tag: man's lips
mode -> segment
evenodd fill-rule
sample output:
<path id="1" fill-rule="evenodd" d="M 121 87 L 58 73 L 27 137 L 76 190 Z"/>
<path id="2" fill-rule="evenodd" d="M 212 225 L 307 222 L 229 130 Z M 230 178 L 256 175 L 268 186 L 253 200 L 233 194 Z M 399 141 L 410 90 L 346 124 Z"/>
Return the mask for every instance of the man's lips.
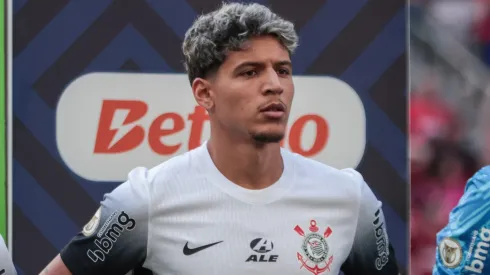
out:
<path id="1" fill-rule="evenodd" d="M 277 103 L 271 103 L 267 105 L 260 109 L 261 112 L 271 112 L 269 111 L 276 112 L 285 112 L 286 108 L 284 105 L 285 104 Z"/>
<path id="2" fill-rule="evenodd" d="M 264 114 L 266 116 L 270 118 L 277 119 L 281 118 L 285 114 L 286 108 L 284 105 L 285 104 L 277 103 L 271 103 L 267 105 L 260 109 L 260 112 Z"/>

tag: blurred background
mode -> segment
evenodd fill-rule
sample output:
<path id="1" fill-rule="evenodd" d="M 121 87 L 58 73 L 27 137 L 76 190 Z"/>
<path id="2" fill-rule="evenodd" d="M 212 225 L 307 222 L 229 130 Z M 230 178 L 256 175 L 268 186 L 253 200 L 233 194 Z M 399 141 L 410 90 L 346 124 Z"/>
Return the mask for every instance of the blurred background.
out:
<path id="1" fill-rule="evenodd" d="M 410 4 L 410 107 L 410 120 L 411 206 L 411 274 L 418 275 L 432 274 L 431 270 L 435 262 L 435 234 L 447 224 L 449 212 L 456 205 L 464 190 L 466 180 L 482 166 L 490 163 L 490 124 L 488 120 L 490 114 L 490 0 L 412 0 Z"/>

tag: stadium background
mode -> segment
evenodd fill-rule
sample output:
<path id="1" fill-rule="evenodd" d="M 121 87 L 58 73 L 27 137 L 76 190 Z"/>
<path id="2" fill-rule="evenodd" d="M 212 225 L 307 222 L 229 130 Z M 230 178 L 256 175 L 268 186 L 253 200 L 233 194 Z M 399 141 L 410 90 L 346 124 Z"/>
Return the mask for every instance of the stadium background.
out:
<path id="1" fill-rule="evenodd" d="M 185 32 L 197 15 L 212 9 L 220 3 L 216 0 L 159 1 L 153 0 L 51 0 L 47 1 L 25 0 L 13 0 L 13 118 L 13 220 L 13 243 L 9 244 L 13 252 L 13 259 L 20 274 L 37 274 L 84 225 L 93 214 L 104 193 L 111 191 L 120 182 L 93 182 L 79 177 L 66 166 L 60 156 L 56 143 L 55 126 L 56 108 L 59 97 L 68 84 L 81 75 L 91 72 L 119 71 L 163 73 L 168 72 L 183 72 L 180 46 Z M 407 267 L 408 234 L 407 229 L 407 205 L 406 86 L 406 10 L 404 1 L 396 0 L 310 0 L 306 2 L 270 0 L 257 1 L 272 7 L 275 12 L 294 22 L 300 37 L 300 48 L 293 58 L 296 75 L 330 75 L 340 78 L 354 88 L 363 102 L 367 118 L 366 147 L 363 159 L 357 168 L 384 204 L 389 233 L 402 269 Z"/>
<path id="2" fill-rule="evenodd" d="M 434 235 L 447 224 L 449 212 L 457 203 L 463 192 L 467 179 L 481 167 L 490 164 L 490 126 L 488 122 L 490 107 L 490 70 L 490 0 L 410 0 L 410 116 L 411 205 L 411 275 L 430 275 L 435 262 L 434 255 L 436 247 Z"/>

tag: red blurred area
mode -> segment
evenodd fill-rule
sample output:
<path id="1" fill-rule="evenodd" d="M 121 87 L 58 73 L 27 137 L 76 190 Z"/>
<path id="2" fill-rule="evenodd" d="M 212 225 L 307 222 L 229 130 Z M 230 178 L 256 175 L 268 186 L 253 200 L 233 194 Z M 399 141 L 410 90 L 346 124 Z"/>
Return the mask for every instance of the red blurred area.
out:
<path id="1" fill-rule="evenodd" d="M 447 224 L 449 212 L 455 207 L 463 193 L 466 181 L 477 169 L 477 157 L 466 150 L 459 143 L 459 120 L 457 114 L 439 97 L 437 92 L 429 90 L 411 96 L 410 114 L 411 176 L 411 248 L 412 274 L 432 274 L 431 270 L 433 266 L 436 246 L 435 239 L 436 234 Z"/>
<path id="2" fill-rule="evenodd" d="M 411 202 L 411 257 L 410 274 L 419 275 L 432 274 L 436 252 L 436 235 L 448 222 L 449 213 L 457 204 L 464 191 L 465 183 L 479 168 L 490 164 L 490 0 L 415 0 L 410 2 L 410 88 L 409 122 Z"/>

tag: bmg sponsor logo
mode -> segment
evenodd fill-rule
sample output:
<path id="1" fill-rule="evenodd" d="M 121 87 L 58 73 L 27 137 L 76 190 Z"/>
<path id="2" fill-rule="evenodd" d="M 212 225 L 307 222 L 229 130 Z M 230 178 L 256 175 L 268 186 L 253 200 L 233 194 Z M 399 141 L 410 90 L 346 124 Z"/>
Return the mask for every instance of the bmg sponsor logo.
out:
<path id="1" fill-rule="evenodd" d="M 376 239 L 376 244 L 377 248 L 378 256 L 375 260 L 376 269 L 380 270 L 387 264 L 389 256 L 389 250 L 387 234 L 385 230 L 383 217 L 381 215 L 381 209 L 378 209 L 375 213 L 375 220 L 373 221 L 374 231 Z"/>
<path id="2" fill-rule="evenodd" d="M 94 262 L 100 261 L 104 261 L 106 255 L 108 255 L 111 250 L 118 239 L 125 230 L 130 231 L 135 228 L 136 224 L 135 220 L 130 217 L 129 215 L 122 211 L 117 218 L 117 219 L 112 225 L 108 227 L 104 234 L 102 230 L 96 235 L 99 237 L 94 240 L 94 244 L 98 248 L 93 250 L 89 249 L 87 252 L 88 257 Z"/>
<path id="3" fill-rule="evenodd" d="M 476 244 L 476 238 L 472 238 L 472 241 L 470 245 L 470 249 L 469 253 L 472 257 L 472 259 L 468 266 L 467 264 L 464 269 L 473 272 L 477 274 L 487 274 L 483 272 L 484 268 L 486 259 L 487 259 L 490 248 L 490 229 L 482 228 L 480 232 L 475 232 L 474 235 L 475 237 L 477 234 L 480 240 Z"/>

